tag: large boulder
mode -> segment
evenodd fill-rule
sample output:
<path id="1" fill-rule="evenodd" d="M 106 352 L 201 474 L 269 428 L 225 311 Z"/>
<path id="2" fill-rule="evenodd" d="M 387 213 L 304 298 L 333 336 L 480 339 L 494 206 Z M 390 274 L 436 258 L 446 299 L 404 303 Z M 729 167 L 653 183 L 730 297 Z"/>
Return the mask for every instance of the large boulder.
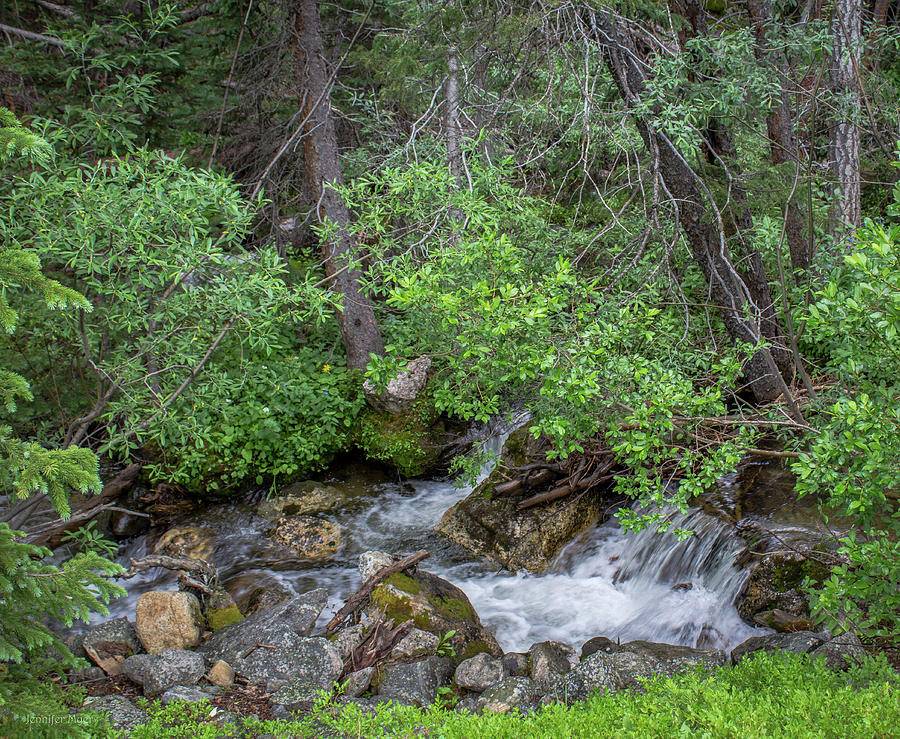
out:
<path id="1" fill-rule="evenodd" d="M 423 706 L 431 705 L 436 700 L 439 688 L 448 684 L 453 673 L 453 662 L 446 657 L 431 656 L 415 662 L 395 664 L 384 668 L 376 677 L 374 681 L 378 695 L 398 702 Z"/>
<path id="2" fill-rule="evenodd" d="M 276 521 L 281 518 L 330 512 L 342 507 L 346 502 L 348 497 L 347 488 L 341 488 L 312 481 L 305 481 L 291 484 L 272 497 L 259 504 L 257 514 L 271 521 Z"/>
<path id="3" fill-rule="evenodd" d="M 453 631 L 446 645 L 454 651 L 457 662 L 466 659 L 480 652 L 486 652 L 499 657 L 502 651 L 495 637 L 482 623 L 465 593 L 453 584 L 431 573 L 421 570 L 396 573 L 387 578 L 372 591 L 370 609 L 373 613 L 383 610 L 395 626 L 412 619 L 415 627 L 441 638 Z M 368 552 L 364 562 L 369 563 L 372 557 Z"/>
<path id="4" fill-rule="evenodd" d="M 469 551 L 509 570 L 526 570 L 533 573 L 544 572 L 561 549 L 579 534 L 595 524 L 600 518 L 603 507 L 600 492 L 590 491 L 578 496 L 572 496 L 518 511 L 518 498 L 494 494 L 495 485 L 505 481 L 499 467 L 468 496 L 445 512 L 436 527 L 437 532 Z M 501 454 L 501 465 L 513 467 L 543 456 L 542 447 L 528 433 L 524 427 L 510 434 Z"/>
<path id="5" fill-rule="evenodd" d="M 204 622 L 199 602 L 193 594 L 184 592 L 162 591 L 151 591 L 141 595 L 137 601 L 135 629 L 147 653 L 154 654 L 165 650 L 193 648 L 199 645 L 204 628 Z"/>
<path id="6" fill-rule="evenodd" d="M 338 651 L 327 639 L 319 638 L 295 637 L 290 644 L 272 647 L 264 644 L 254 649 L 245 657 L 239 657 L 232 663 L 236 673 L 243 675 L 253 684 L 292 683 L 296 686 L 310 686 L 314 689 L 331 689 L 342 671 L 343 661 Z"/>
<path id="7" fill-rule="evenodd" d="M 295 516 L 278 519 L 274 528 L 269 533 L 270 538 L 277 543 L 291 548 L 300 558 L 315 560 L 325 559 L 333 554 L 339 549 L 341 540 L 341 531 L 338 524 L 310 516 Z"/>
<path id="8" fill-rule="evenodd" d="M 736 664 L 749 655 L 758 651 L 780 651 L 801 654 L 810 653 L 830 640 L 830 635 L 826 632 L 799 631 L 791 633 L 779 633 L 748 638 L 731 651 L 731 663 Z"/>
<path id="9" fill-rule="evenodd" d="M 812 658 L 823 658 L 830 669 L 839 670 L 845 670 L 863 660 L 867 653 L 859 637 L 852 633 L 846 633 L 834 637 L 811 652 Z"/>
<path id="10" fill-rule="evenodd" d="M 156 697 L 175 685 L 195 685 L 205 673 L 205 661 L 201 655 L 187 650 L 167 650 L 157 654 L 142 654 L 129 657 L 123 662 L 123 674 L 134 682 L 142 686 L 145 697 Z"/>
<path id="11" fill-rule="evenodd" d="M 320 588 L 281 602 L 269 608 L 257 611 L 238 623 L 222 628 L 207 639 L 198 650 L 212 662 L 223 660 L 236 667 L 236 660 L 259 644 L 274 646 L 288 646 L 299 637 L 306 637 L 312 633 L 319 615 L 327 603 L 327 592 Z"/>

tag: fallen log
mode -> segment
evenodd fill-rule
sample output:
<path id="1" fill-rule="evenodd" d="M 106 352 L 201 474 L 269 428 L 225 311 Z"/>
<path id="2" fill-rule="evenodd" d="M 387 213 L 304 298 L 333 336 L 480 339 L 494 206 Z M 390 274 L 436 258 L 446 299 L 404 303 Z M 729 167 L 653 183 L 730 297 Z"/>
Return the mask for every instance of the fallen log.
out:
<path id="1" fill-rule="evenodd" d="M 373 589 L 382 581 L 391 575 L 410 568 L 429 556 L 429 552 L 422 550 L 380 570 L 368 580 L 363 585 L 357 592 L 350 596 L 342 607 L 328 623 L 325 628 L 326 632 L 330 632 L 337 628 L 346 618 L 360 609 L 368 599 Z"/>

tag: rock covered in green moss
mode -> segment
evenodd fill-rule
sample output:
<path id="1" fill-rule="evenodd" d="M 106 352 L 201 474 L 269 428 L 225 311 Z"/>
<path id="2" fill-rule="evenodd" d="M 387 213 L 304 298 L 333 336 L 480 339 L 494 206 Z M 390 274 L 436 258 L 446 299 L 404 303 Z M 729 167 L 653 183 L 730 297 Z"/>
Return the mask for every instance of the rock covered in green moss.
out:
<path id="1" fill-rule="evenodd" d="M 412 619 L 415 628 L 443 639 L 452 631 L 453 635 L 445 639 L 447 652 L 458 662 L 483 651 L 498 656 L 503 653 L 494 636 L 481 622 L 470 601 L 462 590 L 445 580 L 427 571 L 417 570 L 413 572 L 396 573 L 388 577 L 372 591 L 370 611 L 375 612 L 383 610 L 395 626 Z M 360 566 L 362 571 L 373 557 L 371 553 L 367 553 L 360 558 Z"/>
<path id="2" fill-rule="evenodd" d="M 210 596 L 206 606 L 205 615 L 208 626 L 213 631 L 217 631 L 220 629 L 241 621 L 244 617 L 233 599 L 229 593 L 225 591 L 217 591 Z"/>

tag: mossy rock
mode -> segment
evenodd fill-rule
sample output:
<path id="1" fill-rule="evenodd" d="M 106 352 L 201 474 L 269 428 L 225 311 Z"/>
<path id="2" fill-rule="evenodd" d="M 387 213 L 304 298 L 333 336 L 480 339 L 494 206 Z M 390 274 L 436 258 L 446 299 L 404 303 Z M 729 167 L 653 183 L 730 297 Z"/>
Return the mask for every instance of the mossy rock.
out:
<path id="1" fill-rule="evenodd" d="M 747 622 L 753 624 L 757 623 L 757 616 L 767 611 L 781 611 L 798 618 L 809 618 L 809 598 L 802 586 L 807 577 L 814 583 L 821 583 L 829 576 L 830 570 L 826 565 L 798 554 L 787 554 L 773 553 L 765 556 L 752 566 L 752 571 L 736 603 L 739 615 Z"/>
<path id="2" fill-rule="evenodd" d="M 448 642 L 456 655 L 456 662 L 483 650 L 497 657 L 503 653 L 492 632 L 483 626 L 474 608 L 463 591 L 445 580 L 431 573 L 420 570 L 412 574 L 394 574 L 374 589 L 371 595 L 371 611 L 383 611 L 395 626 L 412 619 L 415 627 L 441 638 L 450 632 L 455 632 Z"/>
<path id="3" fill-rule="evenodd" d="M 210 630 L 215 631 L 243 620 L 244 616 L 229 593 L 225 591 L 217 591 L 210 596 L 204 614 Z"/>
<path id="4" fill-rule="evenodd" d="M 404 477 L 415 477 L 423 475 L 438 463 L 443 446 L 444 429 L 438 422 L 438 415 L 426 394 L 416 401 L 409 411 L 393 414 L 369 408 L 360 416 L 355 434 L 358 444 L 367 457 L 392 466 Z"/>

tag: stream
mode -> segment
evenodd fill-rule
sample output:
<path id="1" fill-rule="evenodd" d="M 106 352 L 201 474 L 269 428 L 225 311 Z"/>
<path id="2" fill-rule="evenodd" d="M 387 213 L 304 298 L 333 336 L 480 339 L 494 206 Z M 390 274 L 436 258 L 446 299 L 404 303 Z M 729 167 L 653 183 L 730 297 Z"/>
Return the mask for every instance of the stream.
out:
<path id="1" fill-rule="evenodd" d="M 214 533 L 211 560 L 219 569 L 220 580 L 239 602 L 260 586 L 301 592 L 324 586 L 331 598 L 322 616 L 322 625 L 361 583 L 355 564 L 359 554 L 370 549 L 402 554 L 426 548 L 431 554 L 422 566 L 464 589 L 484 623 L 492 628 L 505 651 L 526 651 L 532 643 L 550 638 L 578 646 L 598 634 L 623 641 L 639 639 L 685 645 L 729 649 L 749 637 L 770 631 L 745 624 L 733 604 L 749 573 L 733 563 L 746 544 L 727 523 L 698 509 L 672 515 L 674 526 L 695 532 L 680 544 L 673 535 L 650 529 L 625 536 L 614 518 L 585 532 L 559 554 L 549 571 L 541 575 L 513 574 L 481 561 L 437 535 L 432 529 L 443 513 L 472 490 L 446 481 L 425 479 L 402 481 L 387 479 L 382 471 L 356 464 L 321 481 L 341 488 L 346 500 L 340 509 L 325 516 L 342 525 L 342 542 L 339 551 L 323 562 L 300 561 L 274 546 L 264 533 L 272 524 L 255 514 L 255 504 L 211 504 L 183 516 L 175 525 L 202 525 Z M 133 619 L 137 596 L 150 589 L 174 587 L 174 574 L 154 569 L 127 581 L 128 595 L 112 604 L 109 618 L 125 615 Z M 147 552 L 147 537 L 139 536 L 121 546 L 118 560 L 124 565 Z M 511 429 L 506 427 L 483 443 L 487 452 L 498 454 Z M 727 497 L 729 480 L 722 482 L 722 494 Z M 485 466 L 482 479 L 491 471 Z"/>

